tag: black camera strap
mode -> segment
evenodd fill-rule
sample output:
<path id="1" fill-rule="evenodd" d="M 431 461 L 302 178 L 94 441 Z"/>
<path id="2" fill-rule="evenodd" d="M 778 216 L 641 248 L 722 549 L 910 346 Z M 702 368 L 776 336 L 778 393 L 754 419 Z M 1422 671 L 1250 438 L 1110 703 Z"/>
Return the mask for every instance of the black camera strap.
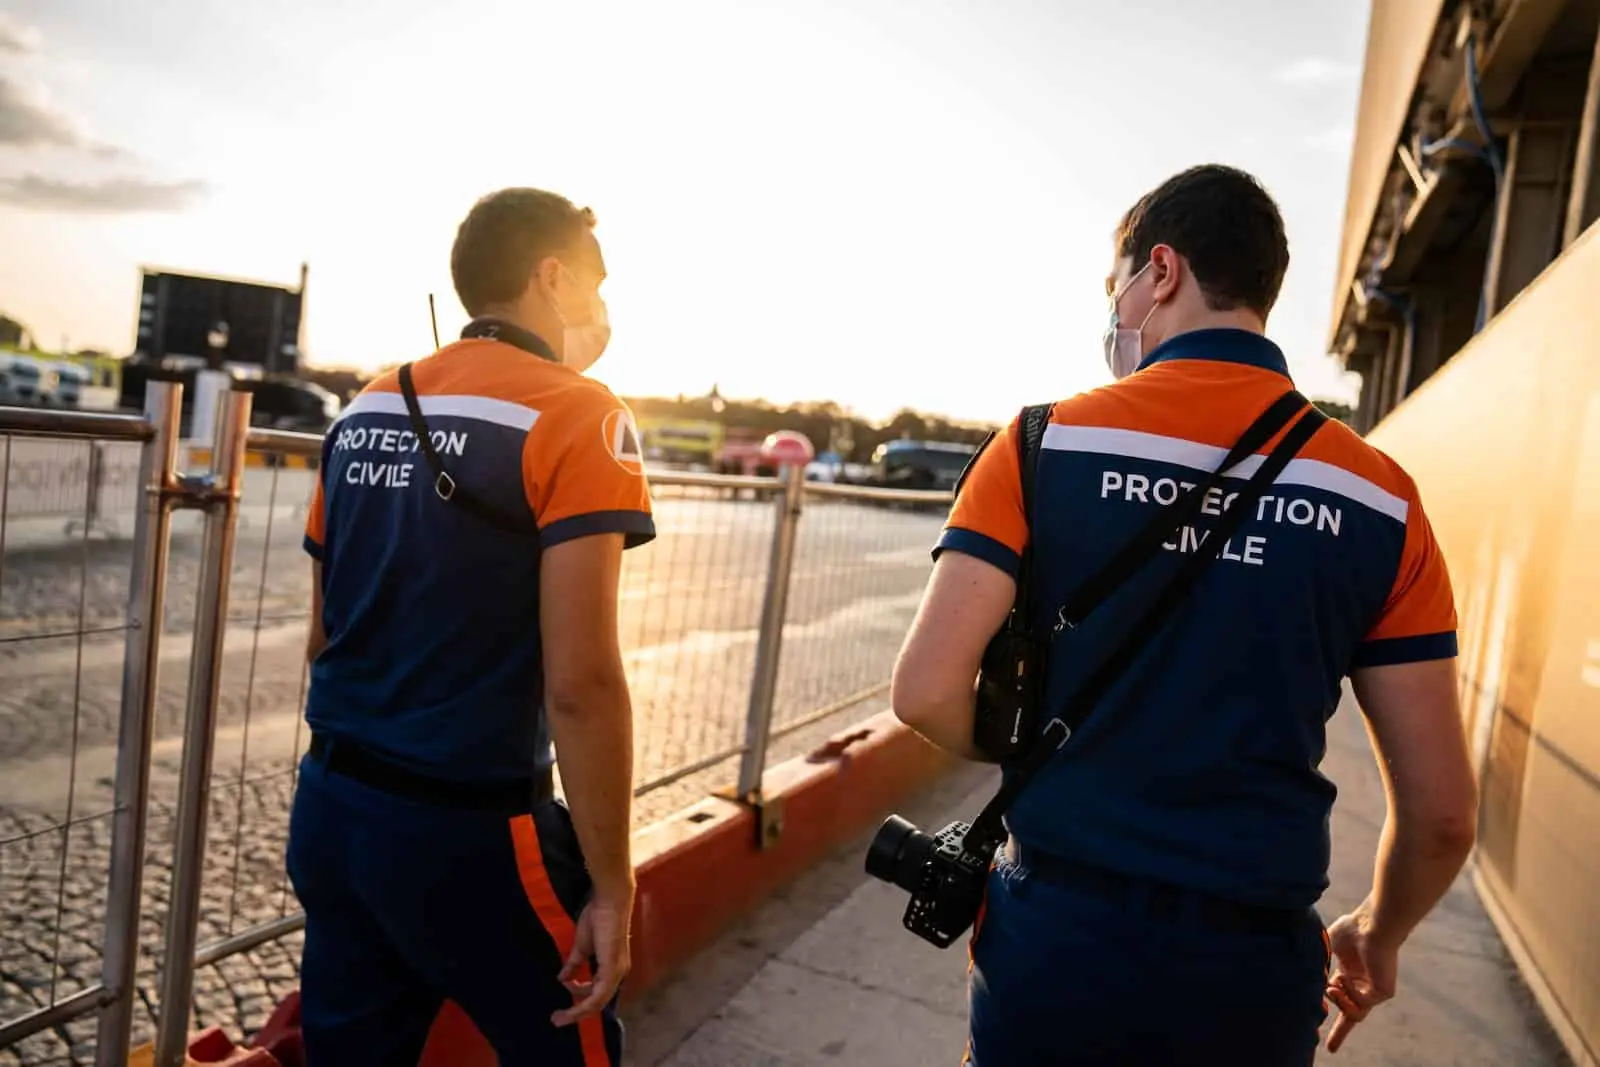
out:
<path id="1" fill-rule="evenodd" d="M 1223 508 L 1221 520 L 1205 537 L 1197 552 L 1187 556 L 1175 576 L 1164 586 L 1111 652 L 1067 700 L 1061 716 L 1051 719 L 1023 761 L 1006 776 L 1001 788 L 977 816 L 967 835 L 967 849 L 992 851 L 1006 836 L 1002 817 L 1027 785 L 1051 761 L 1072 732 L 1080 728 L 1109 688 L 1125 673 L 1139 653 L 1161 629 L 1225 545 L 1292 458 L 1326 422 L 1326 416 L 1293 389 L 1277 400 L 1247 429 L 1216 470 L 1165 508 L 1098 572 L 1085 582 L 1060 608 L 1056 630 L 1074 627 L 1159 551 L 1165 539 L 1198 513 L 1208 494 L 1220 486 L 1226 473 L 1251 457 L 1300 411 L 1299 417 L 1236 496 Z"/>
<path id="2" fill-rule="evenodd" d="M 525 518 L 519 521 L 476 495 L 460 484 L 448 472 L 433 442 L 422 414 L 412 378 L 411 363 L 399 367 L 398 379 L 410 423 L 428 465 L 434 476 L 434 491 L 440 499 L 457 507 L 483 521 L 510 533 L 526 537 L 534 530 L 531 523 Z"/>
<path id="3" fill-rule="evenodd" d="M 1030 534 L 1020 554 L 1014 605 L 1005 625 L 1014 632 L 1021 633 L 1032 628 L 1032 602 L 1033 538 L 1031 534 L 1037 470 L 1045 433 L 1053 410 L 1052 403 L 1024 407 L 1019 415 L 1017 443 L 1023 512 Z"/>

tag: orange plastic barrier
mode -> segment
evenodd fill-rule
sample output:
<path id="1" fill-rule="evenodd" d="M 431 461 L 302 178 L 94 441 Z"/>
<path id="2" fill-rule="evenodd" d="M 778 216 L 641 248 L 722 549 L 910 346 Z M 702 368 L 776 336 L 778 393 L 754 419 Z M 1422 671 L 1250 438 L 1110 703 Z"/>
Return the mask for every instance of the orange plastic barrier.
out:
<path id="1" fill-rule="evenodd" d="M 278 1060 L 266 1049 L 237 1046 L 217 1027 L 212 1027 L 191 1038 L 187 1051 L 187 1064 L 203 1064 L 226 1065 L 230 1067 L 281 1067 Z"/>
<path id="2" fill-rule="evenodd" d="M 279 1004 L 266 1023 L 249 1043 L 251 1047 L 263 1049 L 272 1054 L 283 1067 L 306 1067 L 300 1027 L 300 993 L 296 991 Z"/>
<path id="3" fill-rule="evenodd" d="M 218 1027 L 211 1027 L 192 1036 L 185 1053 L 185 1067 L 203 1067 L 207 1065 L 224 1065 L 228 1067 L 283 1067 L 279 1060 L 264 1048 L 238 1046 Z M 129 1062 L 130 1067 L 151 1067 L 155 1059 L 154 1045 L 146 1044 L 131 1051 Z"/>

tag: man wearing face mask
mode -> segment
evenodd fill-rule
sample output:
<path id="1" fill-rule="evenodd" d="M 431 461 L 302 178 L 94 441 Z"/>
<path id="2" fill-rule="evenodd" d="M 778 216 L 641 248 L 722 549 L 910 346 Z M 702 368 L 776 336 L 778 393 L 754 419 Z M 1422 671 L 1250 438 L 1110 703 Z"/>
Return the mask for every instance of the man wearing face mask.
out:
<path id="1" fill-rule="evenodd" d="M 489 1040 L 503 1065 L 617 1065 L 622 1054 L 614 996 L 628 969 L 634 878 L 630 859 L 631 709 L 616 630 L 621 552 L 655 536 L 633 416 L 609 390 L 584 374 L 608 345 L 610 329 L 600 287 L 607 273 L 590 212 L 551 192 L 514 187 L 479 200 L 459 227 L 450 261 L 456 290 L 471 319 L 459 341 L 375 380 L 346 408 L 327 435 L 305 539 L 314 573 L 307 719 L 312 733 L 291 816 L 288 869 L 306 913 L 301 1012 L 309 1067 L 415 1065 L 443 1000 L 455 1000 Z M 553 796 L 552 768 L 559 753 L 565 804 Z"/>
<path id="2" fill-rule="evenodd" d="M 970 1064 L 1305 1067 L 1313 1062 L 1328 1001 L 1340 1013 L 1328 1036 L 1335 1051 L 1375 1004 L 1395 994 L 1399 946 L 1448 888 L 1470 851 L 1475 823 L 1475 786 L 1456 701 L 1456 620 L 1447 570 L 1410 477 L 1341 424 L 1312 422 L 1300 450 L 1247 509 L 1193 585 L 1011 806 L 972 943 Z M 959 490 L 924 601 L 893 675 L 896 714 L 941 747 L 974 758 L 974 682 L 985 648 L 1012 610 L 1023 549 L 1030 549 L 1033 625 L 1050 642 L 1039 723 L 1077 711 L 1068 701 L 1226 515 L 1248 478 L 1291 428 L 1267 436 L 1200 505 L 1195 516 L 1077 625 L 1058 625 L 1058 609 L 1166 507 L 1209 476 L 1257 418 L 1286 401 L 1303 414 L 1282 351 L 1263 335 L 1289 261 L 1277 205 L 1248 174 L 1210 165 L 1178 174 L 1139 200 L 1116 230 L 1105 356 L 1116 382 L 1053 405 L 1037 456 L 1031 514 L 1024 511 L 1017 421 L 980 453 Z M 1325 930 L 1314 907 L 1327 885 L 1332 784 L 1317 771 L 1344 677 L 1350 678 L 1383 767 L 1391 805 L 1369 897 Z"/>

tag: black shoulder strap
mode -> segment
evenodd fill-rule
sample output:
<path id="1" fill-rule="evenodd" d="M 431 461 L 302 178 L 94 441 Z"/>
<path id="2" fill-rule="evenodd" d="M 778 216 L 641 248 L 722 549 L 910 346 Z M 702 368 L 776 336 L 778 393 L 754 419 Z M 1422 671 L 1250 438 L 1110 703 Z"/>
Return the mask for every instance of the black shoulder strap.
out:
<path id="1" fill-rule="evenodd" d="M 508 532 L 527 537 L 535 529 L 527 518 L 519 521 L 478 497 L 462 486 L 448 473 L 433 442 L 422 414 L 412 378 L 411 364 L 407 363 L 399 367 L 398 376 L 402 394 L 411 426 L 426 460 L 434 476 L 434 489 L 439 498 L 488 523 Z"/>
<path id="2" fill-rule="evenodd" d="M 1034 553 L 1032 530 L 1037 472 L 1044 434 L 1053 410 L 1052 404 L 1026 406 L 1019 413 L 1017 443 L 1023 512 L 1029 535 L 1020 556 L 1015 599 L 1012 612 L 1007 621 L 1008 628 L 1020 632 L 1032 626 L 1032 565 Z"/>
<path id="3" fill-rule="evenodd" d="M 1292 459 L 1326 421 L 1326 416 L 1296 392 L 1289 393 L 1296 403 L 1292 409 L 1282 397 L 1255 422 L 1212 475 L 1160 513 L 1162 532 L 1153 542 L 1157 550 L 1162 538 L 1193 512 L 1206 492 L 1221 480 L 1223 473 L 1249 459 L 1256 450 L 1243 448 L 1271 418 L 1284 421 L 1297 410 L 1304 411 L 1228 506 L 1197 552 L 1186 557 L 1177 574 L 1160 592 L 1116 646 L 1065 703 L 1062 715 L 1051 720 L 1022 763 L 1006 776 L 1003 785 L 975 819 L 968 834 L 967 848 L 992 848 L 1005 838 L 1003 816 L 1028 783 L 1050 762 L 1068 737 L 1084 723 L 1111 685 L 1125 673 L 1141 650 L 1153 639 L 1195 585 L 1200 576 L 1254 508 L 1256 502 Z M 1128 577 L 1127 559 L 1136 567 L 1146 561 L 1125 549 L 1104 569 L 1125 568 L 1122 578 Z M 1154 522 L 1133 543 L 1143 543 Z M 1270 432 L 1259 440 L 1271 440 Z"/>

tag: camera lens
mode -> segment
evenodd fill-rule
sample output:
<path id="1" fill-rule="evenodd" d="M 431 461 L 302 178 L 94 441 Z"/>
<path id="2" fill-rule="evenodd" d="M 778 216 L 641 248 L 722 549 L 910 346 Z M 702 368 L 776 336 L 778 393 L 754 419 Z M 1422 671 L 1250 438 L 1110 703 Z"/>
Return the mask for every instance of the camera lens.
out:
<path id="1" fill-rule="evenodd" d="M 933 850 L 934 840 L 901 816 L 891 815 L 885 820 L 870 844 L 865 863 L 866 872 L 872 877 L 896 885 L 909 892 L 915 892 L 919 886 L 921 872 Z"/>

